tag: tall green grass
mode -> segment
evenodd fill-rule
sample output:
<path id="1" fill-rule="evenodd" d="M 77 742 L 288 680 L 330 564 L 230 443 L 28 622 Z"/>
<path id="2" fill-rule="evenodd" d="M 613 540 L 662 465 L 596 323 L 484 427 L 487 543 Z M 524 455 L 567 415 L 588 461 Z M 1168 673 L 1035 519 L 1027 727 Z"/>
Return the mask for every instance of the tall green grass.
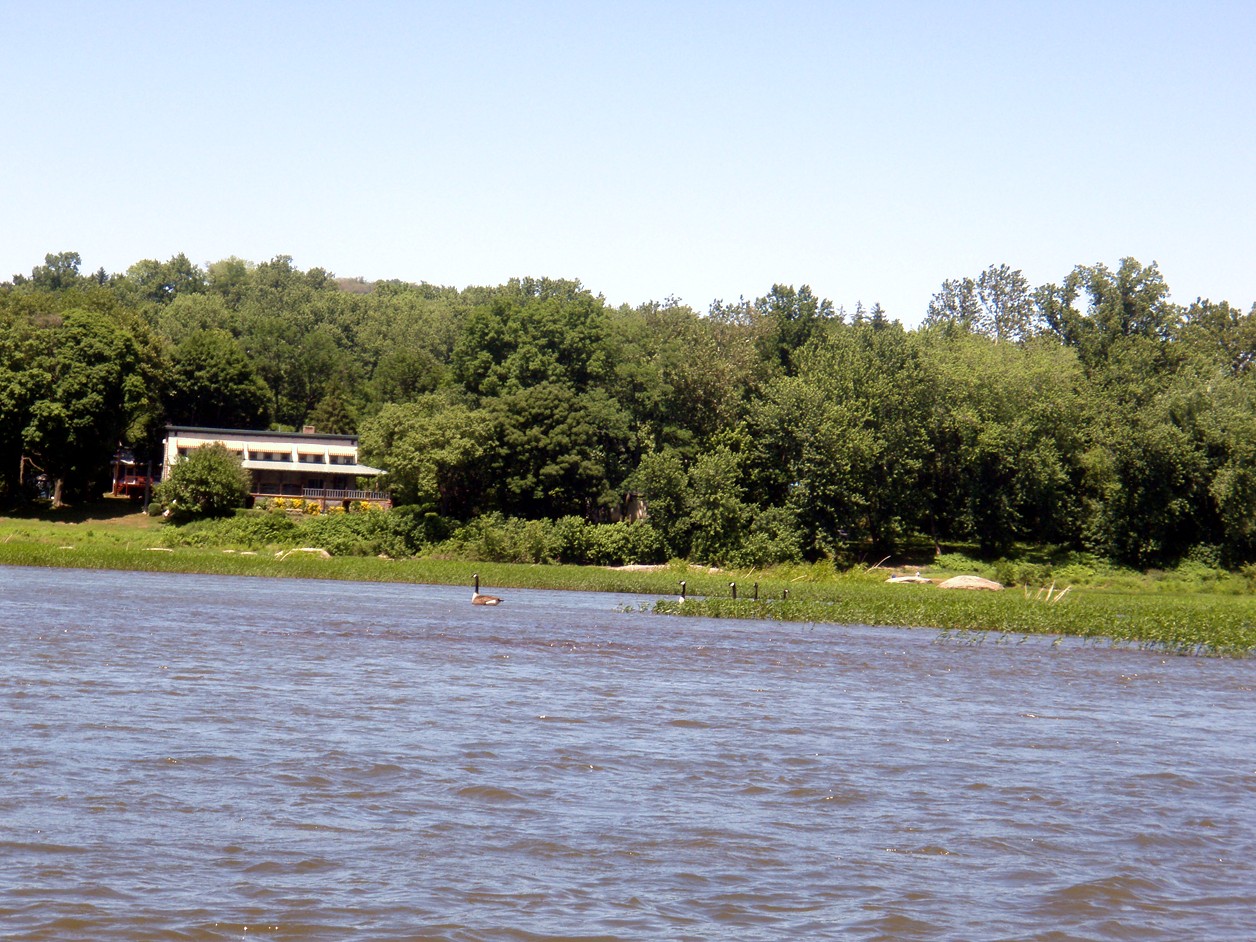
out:
<path id="1" fill-rule="evenodd" d="M 859 580 L 847 580 L 834 585 L 829 598 L 776 598 L 758 603 L 725 597 L 659 601 L 652 607 L 657 613 L 722 618 L 763 618 L 801 622 L 819 622 L 932 628 L 957 632 L 989 632 L 1082 637 L 1190 654 L 1237 655 L 1256 649 L 1256 599 L 1226 595 L 1145 595 L 1077 591 L 1051 603 L 1019 591 L 985 592 L 942 590 L 932 586 L 875 586 Z"/>

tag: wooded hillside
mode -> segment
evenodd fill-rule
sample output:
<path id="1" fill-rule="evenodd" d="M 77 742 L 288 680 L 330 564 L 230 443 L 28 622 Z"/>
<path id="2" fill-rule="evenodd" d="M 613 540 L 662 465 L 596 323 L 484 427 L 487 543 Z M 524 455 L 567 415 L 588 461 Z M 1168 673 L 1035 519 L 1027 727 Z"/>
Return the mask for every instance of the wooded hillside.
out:
<path id="1" fill-rule="evenodd" d="M 118 444 L 154 455 L 166 424 L 359 432 L 365 461 L 385 468 L 396 502 L 457 521 L 493 512 L 515 517 L 608 519 L 628 491 L 645 495 L 660 555 L 746 565 L 841 554 L 851 546 L 892 548 L 911 537 L 974 542 L 990 555 L 1023 541 L 1086 548 L 1138 566 L 1161 565 L 1191 553 L 1230 564 L 1256 560 L 1256 307 L 1245 313 L 1224 302 L 1170 303 L 1168 285 L 1155 265 L 1079 266 L 1056 283 L 1035 287 L 1006 265 L 941 284 L 919 329 L 907 330 L 879 309 L 844 311 L 804 287 L 775 285 L 762 297 L 697 311 L 671 300 L 617 309 L 576 281 L 524 278 L 491 288 L 340 279 L 321 269 L 299 270 L 284 256 L 256 264 L 232 258 L 198 267 L 185 257 L 137 262 L 124 273 L 83 274 L 79 255 L 67 251 L 0 286 L 0 504 L 27 501 L 32 467 L 62 480 L 67 500 L 100 493 Z"/>

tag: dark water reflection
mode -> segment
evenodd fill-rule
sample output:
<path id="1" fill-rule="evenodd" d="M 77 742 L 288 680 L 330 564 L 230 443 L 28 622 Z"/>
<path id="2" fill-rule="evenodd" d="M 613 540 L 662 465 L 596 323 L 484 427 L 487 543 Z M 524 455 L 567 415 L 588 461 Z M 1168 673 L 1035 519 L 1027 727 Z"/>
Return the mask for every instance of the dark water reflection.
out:
<path id="1" fill-rule="evenodd" d="M 956 939 L 1242 939 L 1256 937 L 1256 716 L 1253 662 L 1174 658 L 1031 639 L 1017 646 L 944 641 L 935 632 L 670 619 L 616 611 L 638 598 L 513 590 L 499 609 L 472 608 L 467 589 L 0 568 L 0 936 L 7 939 Z"/>

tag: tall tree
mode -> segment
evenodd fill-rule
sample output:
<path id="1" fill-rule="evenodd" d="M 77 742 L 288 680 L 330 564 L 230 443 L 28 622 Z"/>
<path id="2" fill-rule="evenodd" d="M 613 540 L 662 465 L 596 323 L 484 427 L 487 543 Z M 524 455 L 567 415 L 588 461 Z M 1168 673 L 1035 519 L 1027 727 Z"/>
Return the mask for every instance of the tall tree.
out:
<path id="1" fill-rule="evenodd" d="M 46 388 L 49 377 L 37 364 L 39 349 L 37 329 L 24 318 L 0 313 L 0 505 L 14 503 L 19 497 L 19 482 L 25 479 L 23 433 L 29 421 L 31 408 Z"/>
<path id="2" fill-rule="evenodd" d="M 503 287 L 488 303 L 477 307 L 470 314 L 451 357 L 455 377 L 472 394 L 489 397 L 508 394 L 542 384 L 563 384 L 581 392 L 609 368 L 601 344 L 604 327 L 604 301 L 574 282 L 516 280 Z"/>
<path id="3" fill-rule="evenodd" d="M 1077 349 L 1084 364 L 1091 367 L 1101 364 L 1126 342 L 1139 342 L 1159 347 L 1170 339 L 1181 315 L 1180 309 L 1169 301 L 1169 289 L 1155 262 L 1145 268 L 1136 259 L 1123 258 L 1115 273 L 1102 264 L 1076 267 L 1060 286 L 1048 285 L 1037 290 L 1036 301 L 1046 326 L 1061 342 Z"/>
<path id="4" fill-rule="evenodd" d="M 808 284 L 796 290 L 791 286 L 774 284 L 768 294 L 756 300 L 752 308 L 751 321 L 756 330 L 756 345 L 763 359 L 778 365 L 791 376 L 796 370 L 795 358 L 797 353 L 826 322 L 836 319 L 837 314 L 831 301 L 816 297 Z"/>
<path id="5" fill-rule="evenodd" d="M 124 296 L 132 296 L 136 301 L 156 304 L 167 304 L 179 296 L 202 293 L 206 288 L 207 282 L 205 272 L 191 262 L 182 252 L 165 262 L 149 259 L 142 260 L 130 266 L 124 278 L 118 280 L 116 287 Z"/>
<path id="6" fill-rule="evenodd" d="M 379 413 L 364 423 L 360 437 L 362 460 L 386 469 L 385 482 L 399 503 L 420 507 L 424 511 L 463 519 L 484 508 L 485 494 L 489 486 L 489 473 L 485 465 L 491 431 L 489 418 L 451 396 L 429 393 L 411 402 L 385 405 Z"/>
<path id="7" fill-rule="evenodd" d="M 890 547 L 923 518 L 925 507 L 919 485 L 926 452 L 924 385 L 916 352 L 902 326 L 892 322 L 878 324 L 866 319 L 859 323 L 835 328 L 800 350 L 798 377 L 780 379 L 769 385 L 747 414 L 749 496 L 757 502 L 787 506 L 803 531 L 810 554 L 840 552 L 846 539 L 870 543 L 875 551 Z"/>
<path id="8" fill-rule="evenodd" d="M 44 264 L 33 268 L 29 278 L 19 275 L 14 276 L 14 284 L 39 291 L 58 291 L 81 286 L 87 280 L 80 274 L 81 258 L 79 252 L 68 251 L 46 254 Z"/>
<path id="9" fill-rule="evenodd" d="M 926 330 L 919 339 L 928 394 L 929 457 L 924 468 L 922 491 L 929 501 L 929 529 L 936 539 L 977 539 L 984 556 L 1006 553 L 1014 541 L 1079 542 L 1084 522 L 1083 485 L 1091 395 L 1073 350 L 1050 344 L 1001 345 L 983 336 L 946 337 Z"/>
<path id="10" fill-rule="evenodd" d="M 248 357 L 234 338 L 224 330 L 201 330 L 191 334 L 175 349 L 166 402 L 168 419 L 175 424 L 222 428 L 263 429 L 269 427 L 271 400 L 271 393 Z"/>
<path id="11" fill-rule="evenodd" d="M 620 486 L 630 470 L 624 461 L 630 441 L 629 417 L 604 391 L 594 390 L 581 394 L 564 384 L 545 383 L 484 400 L 483 412 L 492 425 L 492 442 L 489 463 L 500 509 L 508 513 L 533 518 L 578 514 L 594 517 L 602 507 L 616 502 Z"/>
<path id="12" fill-rule="evenodd" d="M 1206 300 L 1196 300 L 1187 310 L 1177 336 L 1190 351 L 1222 366 L 1230 373 L 1236 375 L 1248 371 L 1256 361 L 1256 304 L 1246 313 L 1224 301 L 1216 303 Z"/>
<path id="13" fill-rule="evenodd" d="M 930 301 L 925 320 L 926 327 L 943 326 L 983 334 L 998 342 L 1027 340 L 1033 334 L 1036 309 L 1031 288 L 1022 272 L 1002 264 L 989 266 L 976 280 L 969 278 L 946 280 Z"/>
<path id="14" fill-rule="evenodd" d="M 34 403 L 23 437 L 26 451 L 36 457 L 56 483 L 56 499 L 90 496 L 107 469 L 110 455 L 135 432 L 134 427 L 147 411 L 155 410 L 157 397 L 151 364 L 146 361 L 142 347 L 127 329 L 107 315 L 78 310 L 67 312 L 63 323 L 45 334 L 42 352 L 34 366 L 48 377 L 44 394 Z"/>

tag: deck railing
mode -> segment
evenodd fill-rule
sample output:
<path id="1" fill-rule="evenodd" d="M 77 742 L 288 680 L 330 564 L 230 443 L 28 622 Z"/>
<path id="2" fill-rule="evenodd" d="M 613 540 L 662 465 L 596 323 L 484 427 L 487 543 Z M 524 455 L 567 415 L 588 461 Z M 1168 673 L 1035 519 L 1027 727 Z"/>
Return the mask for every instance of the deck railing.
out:
<path id="1" fill-rule="evenodd" d="M 298 498 L 311 501 L 318 501 L 325 508 L 330 503 L 342 503 L 348 501 L 357 501 L 379 505 L 389 509 L 392 504 L 391 499 L 386 493 L 352 489 L 332 489 L 299 487 L 295 485 L 278 485 L 260 487 L 251 494 L 255 498 Z"/>
<path id="2" fill-rule="evenodd" d="M 388 496 L 381 492 L 374 492 L 362 490 L 336 489 L 302 488 L 302 497 L 313 500 L 355 500 L 379 503 L 389 501 Z"/>

